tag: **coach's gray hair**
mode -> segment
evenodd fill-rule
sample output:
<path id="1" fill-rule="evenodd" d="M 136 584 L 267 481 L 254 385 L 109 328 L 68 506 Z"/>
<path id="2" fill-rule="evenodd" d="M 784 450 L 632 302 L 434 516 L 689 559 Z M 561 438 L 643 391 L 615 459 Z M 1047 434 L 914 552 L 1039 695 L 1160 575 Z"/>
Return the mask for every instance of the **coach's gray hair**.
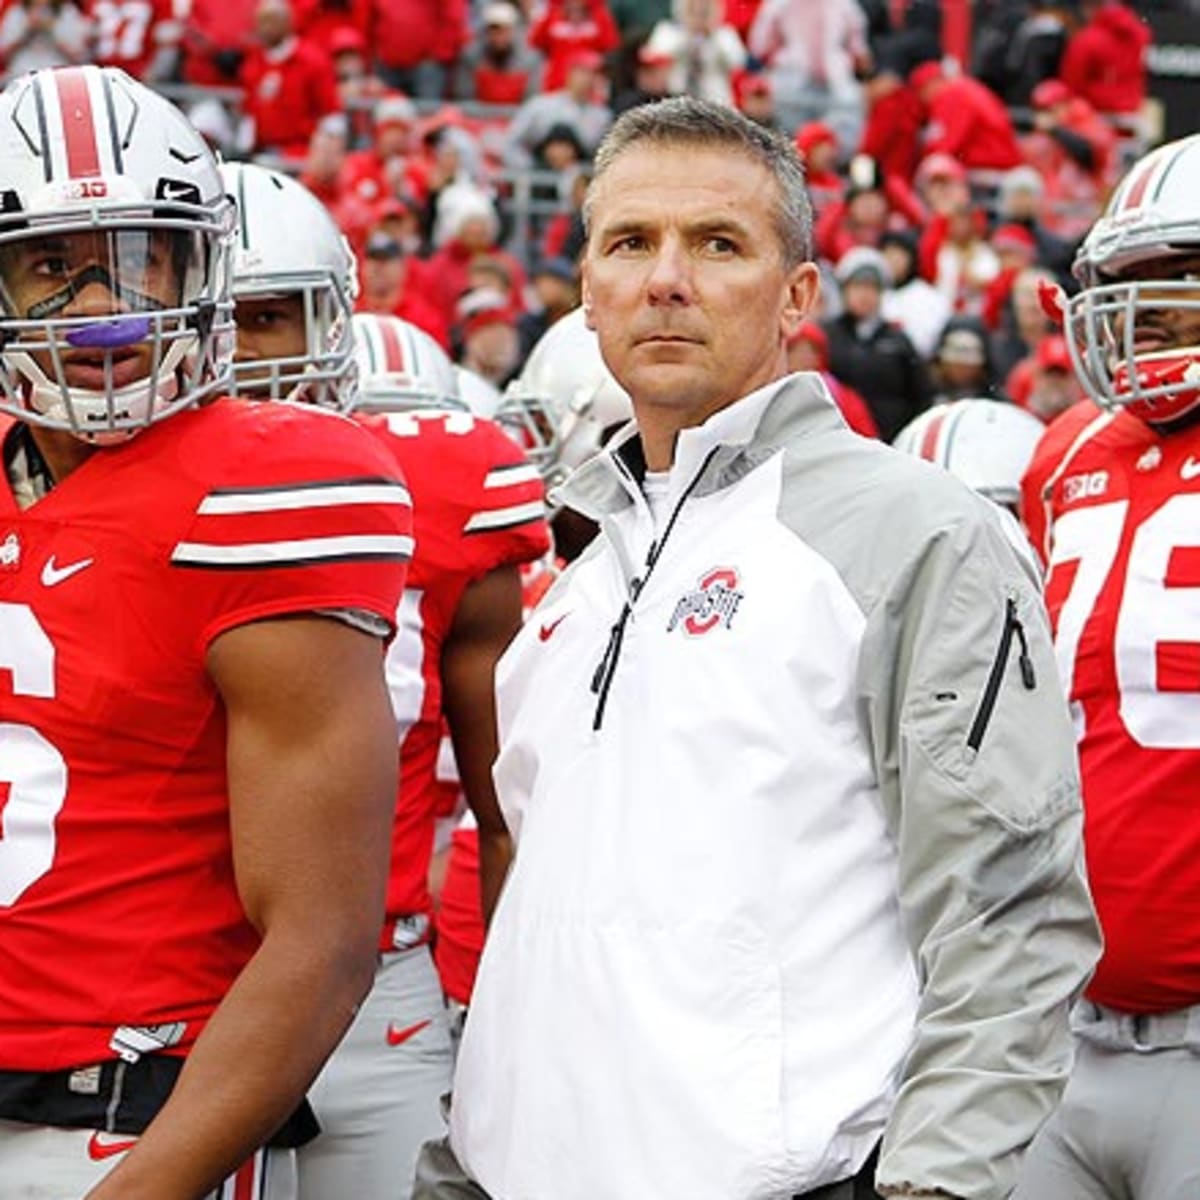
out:
<path id="1" fill-rule="evenodd" d="M 751 121 L 734 109 L 692 97 L 681 96 L 639 106 L 624 113 L 611 128 L 597 150 L 592 179 L 582 210 L 585 232 L 590 236 L 596 186 L 613 163 L 630 148 L 641 144 L 662 148 L 690 146 L 731 150 L 762 164 L 776 180 L 778 192 L 775 221 L 786 269 L 812 259 L 812 213 L 802 161 L 791 142 L 783 136 Z"/>

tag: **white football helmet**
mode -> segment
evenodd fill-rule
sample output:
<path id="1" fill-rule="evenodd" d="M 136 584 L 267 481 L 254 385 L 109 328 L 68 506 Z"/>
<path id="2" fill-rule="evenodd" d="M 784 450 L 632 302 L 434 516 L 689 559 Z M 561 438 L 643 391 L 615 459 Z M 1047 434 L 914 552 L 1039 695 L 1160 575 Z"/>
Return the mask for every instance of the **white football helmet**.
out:
<path id="1" fill-rule="evenodd" d="M 358 288 L 356 263 L 352 250 L 323 204 L 303 185 L 284 174 L 253 164 L 222 164 L 224 187 L 236 206 L 239 225 L 233 260 L 233 300 L 294 296 L 302 297 L 306 348 L 302 355 L 254 359 L 234 358 L 234 384 L 238 394 L 267 399 L 294 399 L 346 410 L 353 402 L 355 363 L 351 319 Z"/>
<path id="2" fill-rule="evenodd" d="M 493 383 L 475 371 L 460 364 L 453 364 L 461 400 L 474 416 L 493 419 L 503 399 L 502 393 Z"/>
<path id="3" fill-rule="evenodd" d="M 623 424 L 633 417 L 632 402 L 603 362 L 596 333 L 587 327 L 582 307 L 556 321 L 535 344 L 518 378 L 509 384 L 495 419 L 507 428 L 542 472 L 548 491 L 601 448 L 605 432 L 613 426 Z"/>
<path id="4" fill-rule="evenodd" d="M 358 391 L 354 409 L 365 412 L 392 412 L 434 408 L 465 410 L 453 365 L 445 352 L 429 334 L 411 323 L 392 315 L 360 313 L 354 315 L 352 324 L 358 372 Z"/>
<path id="5" fill-rule="evenodd" d="M 1157 147 L 1133 165 L 1114 192 L 1104 212 L 1082 242 L 1073 269 L 1084 289 L 1067 302 L 1065 323 L 1075 369 L 1090 396 L 1104 408 L 1125 407 L 1141 419 L 1155 423 L 1172 422 L 1200 404 L 1200 342 L 1180 346 L 1168 332 L 1179 312 L 1200 313 L 1200 134 Z M 1191 259 L 1187 277 L 1171 277 L 1171 260 Z"/>
<path id="6" fill-rule="evenodd" d="M 228 389 L 234 332 L 229 283 L 234 217 L 210 149 L 177 108 L 118 69 L 87 66 L 39 70 L 11 81 L 0 97 L 0 409 L 39 426 L 67 431 L 94 444 L 123 440 L 155 420 Z"/>
<path id="7" fill-rule="evenodd" d="M 1046 426 L 1034 416 L 1009 402 L 979 398 L 939 404 L 923 412 L 898 433 L 892 444 L 896 449 L 934 463 L 953 474 L 968 486 L 999 505 L 1015 508 L 1020 500 L 1020 483 Z"/>

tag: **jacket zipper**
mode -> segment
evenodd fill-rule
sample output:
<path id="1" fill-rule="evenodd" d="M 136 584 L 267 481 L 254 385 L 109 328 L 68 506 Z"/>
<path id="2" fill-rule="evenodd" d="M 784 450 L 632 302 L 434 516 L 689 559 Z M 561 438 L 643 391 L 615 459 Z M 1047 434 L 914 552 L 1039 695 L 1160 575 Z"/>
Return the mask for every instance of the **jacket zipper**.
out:
<path id="1" fill-rule="evenodd" d="M 616 621 L 611 628 L 605 650 L 591 680 L 591 690 L 597 697 L 592 727 L 594 732 L 601 729 L 606 705 L 629 620 L 632 615 L 633 607 L 651 574 L 685 504 L 703 477 L 710 462 L 720 447 L 714 447 L 705 458 L 696 474 L 685 489 L 672 512 L 660 538 L 652 541 L 648 550 L 643 574 L 630 582 L 629 594 Z"/>
<path id="2" fill-rule="evenodd" d="M 1023 684 L 1028 691 L 1036 688 L 1036 677 L 1023 625 L 1017 613 L 1017 605 L 1014 596 L 1006 600 L 1005 621 L 997 653 L 990 670 L 981 701 L 968 733 L 967 746 L 974 751 L 978 752 L 994 711 L 1010 656 L 1014 637 L 1019 645 L 1018 663 Z"/>

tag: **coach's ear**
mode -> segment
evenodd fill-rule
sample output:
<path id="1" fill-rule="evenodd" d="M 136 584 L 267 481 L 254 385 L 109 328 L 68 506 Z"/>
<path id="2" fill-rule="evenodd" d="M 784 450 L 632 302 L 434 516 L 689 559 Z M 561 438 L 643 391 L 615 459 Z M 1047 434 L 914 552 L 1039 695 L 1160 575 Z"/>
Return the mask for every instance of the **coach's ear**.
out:
<path id="1" fill-rule="evenodd" d="M 820 290 L 820 272 L 813 262 L 803 262 L 796 265 L 788 274 L 785 284 L 784 302 L 780 314 L 780 331 L 785 344 L 791 340 L 802 323 L 816 308 Z"/>

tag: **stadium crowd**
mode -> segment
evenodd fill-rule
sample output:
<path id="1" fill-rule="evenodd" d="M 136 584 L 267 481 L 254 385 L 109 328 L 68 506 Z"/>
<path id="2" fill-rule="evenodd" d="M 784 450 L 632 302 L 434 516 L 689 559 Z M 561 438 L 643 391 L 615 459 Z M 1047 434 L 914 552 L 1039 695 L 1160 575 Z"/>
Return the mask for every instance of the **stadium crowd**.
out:
<path id="1" fill-rule="evenodd" d="M 708 97 L 793 136 L 808 168 L 824 285 L 818 330 L 805 330 L 844 396 L 859 394 L 875 430 L 887 440 L 932 401 L 969 395 L 1005 397 L 1047 420 L 1074 398 L 1063 343 L 1036 299 L 1043 280 L 1071 288 L 1071 255 L 1121 171 L 1146 144 L 1146 23 L 1117 2 L 977 4 L 973 62 L 943 58 L 942 6 L 935 0 L 888 5 L 847 0 L 648 0 L 636 4 L 600 0 L 490 0 L 9 0 L 0 19 L 0 59 L 11 77 L 34 66 L 87 61 L 117 66 L 175 96 L 225 159 L 262 161 L 296 175 L 329 208 L 360 259 L 359 311 L 389 312 L 414 322 L 500 389 L 517 375 L 538 334 L 577 302 L 582 200 L 592 153 L 616 114 L 674 93 Z"/>

